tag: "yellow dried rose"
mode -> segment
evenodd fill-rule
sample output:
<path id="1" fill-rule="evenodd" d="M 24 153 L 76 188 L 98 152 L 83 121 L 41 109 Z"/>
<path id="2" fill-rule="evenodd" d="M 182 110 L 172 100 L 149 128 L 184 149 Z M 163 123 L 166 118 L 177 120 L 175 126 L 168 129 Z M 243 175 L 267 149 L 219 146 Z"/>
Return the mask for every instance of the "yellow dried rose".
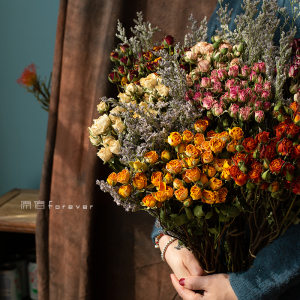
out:
<path id="1" fill-rule="evenodd" d="M 224 159 L 220 159 L 216 157 L 214 160 L 213 166 L 216 170 L 218 172 L 222 172 L 223 169 Z"/>
<path id="2" fill-rule="evenodd" d="M 182 186 L 184 186 L 183 181 L 177 178 L 175 178 L 173 182 L 173 187 L 176 189 L 178 189 Z"/>
<path id="3" fill-rule="evenodd" d="M 194 125 L 194 129 L 198 132 L 202 132 L 201 133 L 205 132 L 205 131 L 207 128 L 209 124 L 208 120 L 202 119 L 198 120 Z"/>
<path id="4" fill-rule="evenodd" d="M 207 190 L 204 189 L 202 192 L 202 202 L 209 204 L 211 204 L 215 203 L 216 199 L 216 195 L 213 191 Z"/>
<path id="5" fill-rule="evenodd" d="M 222 186 L 223 184 L 222 180 L 217 179 L 217 178 L 214 177 L 210 179 L 209 184 L 210 188 L 213 190 L 219 190 Z"/>
<path id="6" fill-rule="evenodd" d="M 194 145 L 190 144 L 186 147 L 185 151 L 186 155 L 190 157 L 198 158 L 200 156 L 200 152 Z"/>
<path id="7" fill-rule="evenodd" d="M 210 140 L 212 138 L 217 136 L 217 133 L 213 130 L 211 130 L 207 132 L 207 139 Z"/>
<path id="8" fill-rule="evenodd" d="M 193 157 L 188 157 L 190 158 L 186 158 L 185 161 L 187 163 L 188 167 L 195 167 L 198 163 L 200 159 L 198 157 L 197 159 Z"/>
<path id="9" fill-rule="evenodd" d="M 174 192 L 175 196 L 177 200 L 181 201 L 185 200 L 188 196 L 188 189 L 182 186 Z"/>
<path id="10" fill-rule="evenodd" d="M 183 142 L 188 143 L 189 143 L 193 140 L 194 136 L 194 135 L 191 131 L 187 130 L 185 130 L 182 135 L 182 138 Z"/>
<path id="11" fill-rule="evenodd" d="M 125 186 L 121 186 L 118 191 L 118 192 L 123 198 L 127 198 L 131 195 L 132 191 L 132 186 L 130 185 L 123 185 Z"/>
<path id="12" fill-rule="evenodd" d="M 186 149 L 186 147 L 187 145 L 182 143 L 178 145 L 177 148 L 177 153 L 179 154 L 183 153 Z"/>
<path id="13" fill-rule="evenodd" d="M 210 149 L 215 153 L 219 153 L 223 151 L 221 150 L 223 150 L 225 146 L 225 142 L 223 140 L 215 138 L 212 138 L 210 141 Z"/>
<path id="14" fill-rule="evenodd" d="M 114 172 L 113 172 L 108 176 L 107 181 L 109 185 L 114 186 L 117 184 L 117 174 Z"/>
<path id="15" fill-rule="evenodd" d="M 230 140 L 229 135 L 227 131 L 224 131 L 222 132 L 218 134 L 217 133 L 217 138 L 221 139 L 225 142 L 229 142 Z"/>
<path id="16" fill-rule="evenodd" d="M 214 157 L 212 151 L 208 150 L 210 151 L 206 151 L 202 154 L 201 158 L 203 163 L 208 164 L 206 163 L 211 163 L 214 159 Z"/>
<path id="17" fill-rule="evenodd" d="M 151 183 L 155 186 L 159 186 L 160 182 L 162 182 L 163 178 L 163 173 L 161 172 L 154 172 L 151 177 Z"/>
<path id="18" fill-rule="evenodd" d="M 155 199 L 160 202 L 163 202 L 167 200 L 168 198 L 168 194 L 166 192 L 166 183 L 164 182 L 160 182 L 159 185 L 159 189 L 154 195 Z"/>
<path id="19" fill-rule="evenodd" d="M 196 167 L 194 167 L 194 168 L 186 170 L 185 175 L 187 178 L 193 182 L 195 182 L 199 180 L 200 178 L 200 174 L 201 174 L 200 170 Z"/>
<path id="20" fill-rule="evenodd" d="M 171 184 L 173 182 L 173 178 L 171 174 L 170 173 L 166 173 L 164 177 L 164 179 L 167 184 Z"/>
<path id="21" fill-rule="evenodd" d="M 201 188 L 196 185 L 195 185 L 191 188 L 190 193 L 190 195 L 193 200 L 197 200 L 201 199 L 202 195 Z"/>
<path id="22" fill-rule="evenodd" d="M 207 165 L 205 165 L 204 167 L 203 165 L 202 172 L 206 174 L 210 177 L 214 177 L 216 173 L 216 169 L 214 167 Z"/>
<path id="23" fill-rule="evenodd" d="M 231 179 L 230 172 L 230 165 L 228 161 L 229 160 L 225 160 L 223 166 L 223 170 L 221 174 L 221 179 L 229 180 Z"/>
<path id="24" fill-rule="evenodd" d="M 234 127 L 231 129 L 229 129 L 229 136 L 234 140 L 238 140 L 242 138 L 243 138 L 244 134 L 241 128 L 239 127 Z"/>
<path id="25" fill-rule="evenodd" d="M 178 145 L 182 142 L 182 138 L 180 133 L 178 132 L 172 132 L 168 137 L 168 142 L 171 146 L 175 146 L 174 147 Z"/>
<path id="26" fill-rule="evenodd" d="M 170 152 L 166 150 L 164 150 L 161 154 L 161 158 L 163 161 L 167 161 L 171 160 L 172 156 Z"/>
<path id="27" fill-rule="evenodd" d="M 147 177 L 144 173 L 140 172 L 138 173 L 136 173 L 135 177 L 133 179 L 133 186 L 137 188 L 138 189 L 142 189 L 146 187 L 147 185 Z"/>
<path id="28" fill-rule="evenodd" d="M 144 204 L 148 207 L 153 207 L 155 206 L 157 201 L 156 200 L 153 195 L 148 195 L 144 197 L 142 201 L 143 201 Z"/>
<path id="29" fill-rule="evenodd" d="M 238 145 L 238 141 L 236 140 L 232 140 L 228 145 L 227 143 L 226 149 L 228 152 L 232 152 L 232 153 L 236 152 L 236 146 Z"/>
<path id="30" fill-rule="evenodd" d="M 158 153 L 157 155 L 156 151 L 151 151 L 147 153 L 146 153 L 144 157 L 144 158 L 147 163 L 154 164 L 156 161 L 157 163 L 158 157 Z"/>
<path id="31" fill-rule="evenodd" d="M 168 198 L 172 198 L 174 193 L 173 190 L 173 188 L 169 186 L 166 186 L 166 193 Z"/>
<path id="32" fill-rule="evenodd" d="M 194 144 L 197 145 L 201 145 L 203 141 L 204 142 L 205 140 L 204 135 L 201 133 L 197 133 L 194 138 Z"/>
<path id="33" fill-rule="evenodd" d="M 203 185 L 207 183 L 209 181 L 207 175 L 205 173 L 201 173 L 200 176 L 200 181 L 201 181 Z"/>
<path id="34" fill-rule="evenodd" d="M 210 150 L 210 142 L 209 141 L 205 141 L 203 142 L 202 142 L 201 146 L 200 144 L 201 149 L 205 151 Z"/>
<path id="35" fill-rule="evenodd" d="M 224 187 L 218 190 L 218 203 L 222 203 L 226 201 L 226 197 L 228 193 L 228 190 Z"/>
<path id="36" fill-rule="evenodd" d="M 182 174 L 182 178 L 185 183 L 191 183 L 191 180 L 186 176 L 186 172 L 185 170 Z"/>
<path id="37" fill-rule="evenodd" d="M 182 168 L 182 162 L 181 164 L 180 160 L 174 160 L 170 161 L 170 162 L 166 164 L 166 170 L 171 173 L 173 174 L 177 174 L 181 172 Z"/>
<path id="38" fill-rule="evenodd" d="M 128 170 L 126 169 L 123 170 L 117 174 L 117 181 L 122 184 L 126 184 L 128 183 L 130 178 L 130 174 Z"/>

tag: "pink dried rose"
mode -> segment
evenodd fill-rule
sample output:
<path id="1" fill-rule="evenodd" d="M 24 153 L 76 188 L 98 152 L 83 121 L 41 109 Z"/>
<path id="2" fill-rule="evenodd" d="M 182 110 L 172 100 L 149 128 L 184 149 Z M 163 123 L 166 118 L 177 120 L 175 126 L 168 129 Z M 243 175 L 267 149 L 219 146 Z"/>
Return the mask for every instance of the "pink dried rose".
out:
<path id="1" fill-rule="evenodd" d="M 265 101 L 269 99 L 271 94 L 269 90 L 263 90 L 261 94 L 261 98 Z"/>
<path id="2" fill-rule="evenodd" d="M 229 79 L 231 80 L 227 80 L 225 84 L 226 91 L 227 89 L 229 91 L 231 87 L 235 86 L 235 80 L 233 79 Z"/>
<path id="3" fill-rule="evenodd" d="M 196 61 L 198 57 L 196 53 L 192 51 L 187 51 L 185 54 L 185 60 L 188 61 Z"/>
<path id="4" fill-rule="evenodd" d="M 269 111 L 271 106 L 271 103 L 269 102 L 263 102 L 263 110 L 265 111 Z"/>
<path id="5" fill-rule="evenodd" d="M 261 110 L 257 111 L 255 111 L 255 118 L 256 122 L 260 123 L 264 120 L 264 116 L 265 116 L 263 111 Z"/>
<path id="6" fill-rule="evenodd" d="M 221 69 L 216 72 L 218 72 L 218 76 L 219 80 L 220 80 L 222 81 L 226 79 L 228 75 L 225 69 Z"/>
<path id="7" fill-rule="evenodd" d="M 193 100 L 197 101 L 201 101 L 203 98 L 203 94 L 200 92 L 196 92 L 193 98 Z"/>
<path id="8" fill-rule="evenodd" d="M 254 105 L 255 110 L 260 110 L 262 107 L 262 102 L 260 101 L 256 101 Z"/>
<path id="9" fill-rule="evenodd" d="M 261 72 L 260 71 L 259 64 L 258 63 L 254 63 L 253 68 L 252 66 L 252 71 L 256 72 L 257 74 Z"/>
<path id="10" fill-rule="evenodd" d="M 197 92 L 201 90 L 200 84 L 196 84 L 195 83 L 194 88 Z"/>
<path id="11" fill-rule="evenodd" d="M 210 68 L 210 66 L 211 66 L 209 61 L 205 60 L 199 60 L 198 58 L 198 71 L 204 73 L 205 73 L 209 72 Z"/>
<path id="12" fill-rule="evenodd" d="M 247 106 L 246 107 L 240 108 L 239 113 L 239 117 L 242 121 L 246 121 L 249 120 L 250 117 L 251 107 Z"/>
<path id="13" fill-rule="evenodd" d="M 236 118 L 239 110 L 239 106 L 237 104 L 233 103 L 229 108 L 229 115 L 234 118 Z"/>
<path id="14" fill-rule="evenodd" d="M 211 107 L 217 102 L 211 97 L 205 97 L 202 101 L 202 106 L 208 110 L 212 108 Z"/>
<path id="15" fill-rule="evenodd" d="M 215 116 L 219 116 L 223 113 L 223 109 L 221 104 L 219 103 L 217 103 L 213 105 L 212 112 Z"/>
<path id="16" fill-rule="evenodd" d="M 240 87 L 242 88 L 246 88 L 246 87 L 248 83 L 249 82 L 245 80 L 241 80 L 243 81 L 240 81 Z"/>
<path id="17" fill-rule="evenodd" d="M 254 90 L 259 96 L 262 92 L 263 90 L 263 88 L 262 84 L 258 83 L 255 83 Z"/>
<path id="18" fill-rule="evenodd" d="M 262 76 L 260 74 L 257 79 L 257 83 L 262 84 L 264 80 Z"/>
<path id="19" fill-rule="evenodd" d="M 211 79 L 207 77 L 202 77 L 201 82 L 201 87 L 206 88 L 212 87 L 211 86 Z"/>
<path id="20" fill-rule="evenodd" d="M 185 96 L 185 100 L 188 101 L 192 100 L 193 96 L 194 96 L 194 92 L 191 90 L 190 90 L 186 92 Z"/>
<path id="21" fill-rule="evenodd" d="M 236 78 L 238 76 L 239 72 L 239 66 L 237 65 L 235 65 L 229 68 L 229 70 L 228 75 L 233 78 Z"/>
<path id="22" fill-rule="evenodd" d="M 218 77 L 218 71 L 215 69 L 214 68 L 211 72 L 211 76 L 214 77 Z"/>
<path id="23" fill-rule="evenodd" d="M 221 93 L 223 91 L 221 82 L 215 82 L 213 86 L 213 92 L 216 93 Z"/>
<path id="24" fill-rule="evenodd" d="M 264 62 L 260 62 L 259 64 L 258 62 L 259 72 L 262 73 L 266 73 L 266 66 Z"/>
<path id="25" fill-rule="evenodd" d="M 220 97 L 220 101 L 222 101 L 224 103 L 228 103 L 230 99 L 229 100 L 229 96 L 228 92 L 226 92 Z"/>
<path id="26" fill-rule="evenodd" d="M 239 89 L 238 86 L 232 86 L 234 87 L 230 87 L 230 91 L 229 92 L 230 98 L 232 101 L 236 101 L 238 98 L 238 93 Z"/>
<path id="27" fill-rule="evenodd" d="M 258 76 L 256 72 L 254 71 L 252 71 L 250 75 L 250 81 L 255 82 L 257 81 Z"/>
<path id="28" fill-rule="evenodd" d="M 241 70 L 241 74 L 244 76 L 249 76 L 251 72 L 251 69 L 247 66 L 246 65 L 242 67 Z"/>
<path id="29" fill-rule="evenodd" d="M 217 77 L 219 76 L 211 76 L 210 78 L 212 83 L 215 84 L 213 83 L 220 82 L 219 78 Z"/>
<path id="30" fill-rule="evenodd" d="M 263 86 L 264 88 L 264 90 L 271 91 L 271 87 L 272 89 L 271 84 L 269 81 L 266 81 Z"/>
<path id="31" fill-rule="evenodd" d="M 248 101 L 249 97 L 248 91 L 246 90 L 238 90 L 238 101 L 240 102 L 244 102 Z"/>
<path id="32" fill-rule="evenodd" d="M 207 92 L 204 92 L 204 96 L 207 97 L 213 97 L 213 93 L 209 91 L 205 91 Z"/>
<path id="33" fill-rule="evenodd" d="M 253 95 L 248 102 L 249 107 L 250 106 L 254 106 L 257 99 L 257 96 L 255 95 Z"/>

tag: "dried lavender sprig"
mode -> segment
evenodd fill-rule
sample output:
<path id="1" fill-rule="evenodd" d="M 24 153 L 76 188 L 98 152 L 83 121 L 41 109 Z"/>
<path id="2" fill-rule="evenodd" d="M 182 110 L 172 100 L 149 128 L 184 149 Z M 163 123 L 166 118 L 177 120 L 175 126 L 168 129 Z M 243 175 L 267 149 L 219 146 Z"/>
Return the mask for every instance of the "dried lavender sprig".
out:
<path id="1" fill-rule="evenodd" d="M 207 24 L 207 18 L 205 17 L 200 23 L 199 29 L 197 26 L 197 20 L 195 20 L 193 16 L 192 14 L 188 20 L 193 24 L 189 27 L 188 25 L 187 28 L 190 28 L 191 32 L 185 35 L 184 42 L 184 47 L 191 47 L 195 45 L 197 43 L 201 41 L 206 41 L 207 39 L 207 29 L 208 31 Z"/>
<path id="2" fill-rule="evenodd" d="M 222 7 L 224 0 L 219 0 L 220 6 L 219 10 L 217 11 L 218 19 L 220 22 L 221 26 L 221 30 L 216 29 L 217 34 L 222 38 L 230 40 L 231 34 L 231 32 L 228 25 L 230 23 L 231 19 L 231 15 L 233 10 L 228 11 L 228 8 L 229 4 L 226 4 L 225 7 Z"/>

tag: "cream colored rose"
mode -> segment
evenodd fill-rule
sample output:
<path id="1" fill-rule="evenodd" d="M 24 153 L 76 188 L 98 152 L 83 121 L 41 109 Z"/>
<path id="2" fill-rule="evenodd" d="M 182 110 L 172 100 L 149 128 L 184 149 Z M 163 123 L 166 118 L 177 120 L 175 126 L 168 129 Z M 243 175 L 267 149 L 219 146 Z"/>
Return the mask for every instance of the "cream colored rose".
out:
<path id="1" fill-rule="evenodd" d="M 225 43 L 221 43 L 223 44 L 220 44 L 219 49 L 220 50 L 224 48 L 226 48 L 230 51 L 232 51 L 233 47 L 229 44 Z"/>
<path id="2" fill-rule="evenodd" d="M 109 147 L 110 151 L 114 154 L 119 154 L 121 150 L 120 144 L 118 140 L 113 140 L 115 141 L 111 141 Z"/>
<path id="3" fill-rule="evenodd" d="M 150 98 L 149 94 L 145 93 L 143 97 L 143 101 L 148 102 L 151 100 L 148 98 Z"/>
<path id="4" fill-rule="evenodd" d="M 151 90 L 155 88 L 158 84 L 158 76 L 157 76 L 153 73 L 152 73 L 145 78 L 141 78 L 140 81 L 141 86 L 142 86 L 146 88 Z"/>
<path id="5" fill-rule="evenodd" d="M 92 144 L 92 145 L 97 146 L 100 144 L 101 140 L 100 136 L 92 137 L 94 136 L 89 136 L 90 140 Z"/>
<path id="6" fill-rule="evenodd" d="M 239 58 L 234 58 L 230 63 L 230 67 L 236 65 L 240 65 L 240 63 L 241 63 Z"/>
<path id="7" fill-rule="evenodd" d="M 121 114 L 121 113 L 126 111 L 125 109 L 119 106 L 117 106 L 111 110 L 110 113 L 109 117 L 113 123 L 115 123 L 116 119 L 120 118 L 112 115 L 113 114 Z"/>
<path id="8" fill-rule="evenodd" d="M 109 147 L 106 147 L 102 148 L 98 151 L 97 156 L 103 160 L 105 162 L 109 161 L 110 160 L 112 156 L 112 152 L 110 151 Z"/>
<path id="9" fill-rule="evenodd" d="M 124 131 L 125 127 L 124 123 L 120 120 L 122 119 L 117 119 L 114 125 L 111 126 L 115 129 L 113 130 L 115 130 L 120 133 Z"/>
<path id="10" fill-rule="evenodd" d="M 196 52 L 191 51 L 187 51 L 185 54 L 186 59 L 185 57 L 185 59 L 189 61 L 192 60 L 197 60 L 198 55 L 197 54 Z"/>
<path id="11" fill-rule="evenodd" d="M 198 60 L 198 68 L 197 68 L 199 72 L 206 73 L 210 70 L 211 65 L 209 61 L 205 60 Z"/>
<path id="12" fill-rule="evenodd" d="M 160 96 L 164 97 L 168 96 L 169 92 L 169 88 L 164 85 L 157 85 L 159 86 L 155 86 L 157 87 L 155 88 Z"/>
<path id="13" fill-rule="evenodd" d="M 206 42 L 200 42 L 198 43 L 190 49 L 195 52 L 199 55 L 199 54 L 204 55 L 209 54 L 207 53 L 212 53 L 214 50 L 213 45 Z"/>
<path id="14" fill-rule="evenodd" d="M 129 103 L 131 101 L 131 97 L 125 93 L 120 93 L 118 94 L 118 98 L 119 98 L 121 103 Z"/>
<path id="15" fill-rule="evenodd" d="M 102 136 L 102 142 L 103 146 L 108 147 L 106 146 L 110 146 L 110 143 L 115 140 L 114 137 L 110 136 L 112 135 L 108 135 L 106 136 Z"/>
<path id="16" fill-rule="evenodd" d="M 111 124 L 110 118 L 109 118 L 107 114 L 105 114 L 101 116 L 97 119 L 94 119 L 94 124 L 90 127 L 89 128 L 90 131 L 92 136 L 96 137 L 98 135 L 102 134 Z"/>
<path id="17" fill-rule="evenodd" d="M 105 102 L 101 101 L 103 102 L 100 102 L 97 106 L 97 110 L 100 112 L 98 113 L 102 113 L 108 110 L 109 107 L 108 106 Z"/>
<path id="18" fill-rule="evenodd" d="M 133 83 L 130 83 L 125 86 L 126 93 L 127 95 L 131 95 L 136 93 L 140 95 L 141 93 L 142 95 L 143 90 L 140 86 Z"/>
<path id="19" fill-rule="evenodd" d="M 191 87 L 193 84 L 192 78 L 190 74 L 189 76 L 187 73 L 186 78 L 186 83 L 188 87 Z"/>

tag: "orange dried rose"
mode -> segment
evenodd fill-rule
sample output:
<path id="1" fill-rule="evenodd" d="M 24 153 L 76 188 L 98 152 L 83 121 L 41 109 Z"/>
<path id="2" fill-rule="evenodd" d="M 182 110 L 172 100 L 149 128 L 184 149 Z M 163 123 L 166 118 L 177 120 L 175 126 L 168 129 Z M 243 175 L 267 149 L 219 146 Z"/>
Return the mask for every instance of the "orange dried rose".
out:
<path id="1" fill-rule="evenodd" d="M 237 175 L 241 172 L 239 168 L 235 165 L 231 166 L 229 168 L 230 175 L 233 179 L 236 178 Z"/>
<path id="2" fill-rule="evenodd" d="M 288 129 L 288 124 L 285 122 L 281 122 L 281 123 L 274 127 L 275 133 L 276 131 L 276 136 L 277 138 L 281 138 L 281 137 L 285 136 Z"/>
<path id="3" fill-rule="evenodd" d="M 290 140 L 286 138 L 285 138 L 278 144 L 278 148 L 277 149 L 279 154 L 284 156 L 287 155 L 291 155 L 291 154 L 293 151 L 294 145 L 293 147 L 293 142 Z"/>
<path id="4" fill-rule="evenodd" d="M 191 180 L 186 176 L 186 172 L 185 170 L 182 174 L 182 178 L 184 182 L 189 183 L 191 183 Z"/>
<path id="5" fill-rule="evenodd" d="M 209 121 L 205 119 L 205 120 L 203 119 L 201 119 L 197 121 L 194 125 L 194 129 L 198 132 L 203 132 L 201 133 L 205 132 L 205 131 L 207 128 L 209 124 Z"/>
<path id="6" fill-rule="evenodd" d="M 128 170 L 126 169 L 123 170 L 117 174 L 117 181 L 122 184 L 126 184 L 128 183 L 130 178 L 130 174 Z"/>
<path id="7" fill-rule="evenodd" d="M 194 145 L 190 144 L 186 147 L 185 151 L 186 155 L 190 157 L 198 158 L 200 156 L 200 152 Z"/>
<path id="8" fill-rule="evenodd" d="M 125 186 L 121 186 L 118 191 L 118 192 L 123 198 L 127 198 L 131 195 L 132 191 L 132 186 L 130 185 L 123 185 Z"/>
<path id="9" fill-rule="evenodd" d="M 188 143 L 189 143 L 194 139 L 194 135 L 191 131 L 187 130 L 185 130 L 182 135 L 182 138 L 183 142 Z"/>
<path id="10" fill-rule="evenodd" d="M 279 174 L 281 171 L 281 169 L 283 165 L 286 162 L 284 161 L 280 158 L 278 159 L 276 159 L 272 161 L 269 167 L 271 172 L 277 174 Z"/>
<path id="11" fill-rule="evenodd" d="M 201 199 L 202 195 L 201 188 L 196 185 L 194 185 L 190 190 L 190 195 L 193 200 L 197 200 Z"/>
<path id="12" fill-rule="evenodd" d="M 229 135 L 227 131 L 224 131 L 222 132 L 216 135 L 218 136 L 215 136 L 219 139 L 223 140 L 225 142 L 229 142 L 230 140 Z"/>
<path id="13" fill-rule="evenodd" d="M 213 166 L 216 170 L 218 172 L 222 172 L 223 169 L 224 159 L 220 159 L 216 157 L 214 160 Z"/>
<path id="14" fill-rule="evenodd" d="M 175 189 L 179 189 L 181 186 L 185 186 L 184 185 L 183 181 L 177 178 L 175 178 L 173 182 L 173 186 Z"/>
<path id="15" fill-rule="evenodd" d="M 254 169 L 260 172 L 264 171 L 263 170 L 263 165 L 262 164 L 258 162 L 253 162 L 255 163 L 251 164 L 251 169 Z"/>
<path id="16" fill-rule="evenodd" d="M 208 150 L 210 151 L 206 151 L 202 154 L 201 158 L 203 163 L 208 164 L 206 163 L 211 163 L 214 159 L 214 157 L 212 151 Z"/>
<path id="17" fill-rule="evenodd" d="M 255 183 L 259 183 L 261 180 L 261 174 L 262 172 L 258 170 L 254 169 L 253 169 L 249 171 L 248 174 L 249 178 Z"/>
<path id="18" fill-rule="evenodd" d="M 190 158 L 186 158 L 185 160 L 189 168 L 190 167 L 195 167 L 198 163 L 200 159 L 198 157 L 197 159 L 193 157 L 188 157 Z"/>
<path id="19" fill-rule="evenodd" d="M 168 142 L 170 145 L 175 147 L 176 146 L 180 144 L 182 140 L 181 134 L 177 132 L 173 132 L 169 135 L 168 140 Z"/>
<path id="20" fill-rule="evenodd" d="M 210 188 L 213 190 L 219 190 L 222 186 L 223 184 L 222 180 L 217 179 L 217 178 L 214 177 L 210 179 L 209 184 Z"/>
<path id="21" fill-rule="evenodd" d="M 240 186 L 244 185 L 247 181 L 247 174 L 244 174 L 244 173 L 240 171 L 239 175 L 238 173 L 237 175 L 234 179 L 235 183 Z"/>
<path id="22" fill-rule="evenodd" d="M 257 142 L 251 137 L 248 137 L 247 139 L 246 137 L 242 143 L 243 146 L 246 152 L 251 152 L 255 150 L 257 146 Z"/>
<path id="23" fill-rule="evenodd" d="M 244 133 L 240 127 L 234 127 L 231 129 L 229 129 L 229 135 L 232 139 L 237 140 L 242 139 L 244 135 Z"/>
<path id="24" fill-rule="evenodd" d="M 166 173 L 164 177 L 164 179 L 167 184 L 171 184 L 173 182 L 173 178 L 171 174 L 170 173 Z"/>
<path id="25" fill-rule="evenodd" d="M 181 164 L 180 160 L 174 160 L 170 161 L 170 162 L 166 164 L 166 170 L 171 173 L 173 174 L 177 174 L 181 172 L 182 168 L 182 162 Z"/>
<path id="26" fill-rule="evenodd" d="M 166 184 L 165 182 L 161 182 L 159 183 L 159 187 L 158 191 L 154 194 L 155 199 L 160 202 L 163 202 L 167 200 L 168 199 L 168 195 L 166 191 Z"/>
<path id="27" fill-rule="evenodd" d="M 294 123 L 298 123 L 300 120 L 300 113 L 297 113 L 294 118 Z"/>
<path id="28" fill-rule="evenodd" d="M 215 176 L 216 172 L 215 168 L 211 166 L 207 165 L 205 165 L 204 167 L 203 165 L 202 172 L 206 174 L 210 177 L 211 177 Z"/>
<path id="29" fill-rule="evenodd" d="M 147 153 L 146 153 L 144 157 L 144 158 L 147 163 L 154 164 L 156 161 L 157 163 L 158 158 L 159 158 L 157 153 L 155 152 L 157 151 L 151 151 Z"/>
<path id="30" fill-rule="evenodd" d="M 232 159 L 235 165 L 239 165 L 237 164 L 241 161 L 245 161 L 246 159 L 246 155 L 245 153 L 237 152 Z"/>
<path id="31" fill-rule="evenodd" d="M 177 147 L 177 153 L 179 154 L 183 153 L 186 149 L 187 144 L 179 144 Z"/>
<path id="32" fill-rule="evenodd" d="M 142 189 L 147 186 L 147 177 L 144 173 L 140 172 L 138 173 L 136 173 L 135 177 L 133 179 L 133 186 L 139 189 Z"/>
<path id="33" fill-rule="evenodd" d="M 266 190 L 269 186 L 270 185 L 266 182 L 264 182 L 260 185 L 260 189 L 262 190 Z"/>
<path id="34" fill-rule="evenodd" d="M 298 144 L 293 147 L 292 158 L 295 159 L 293 158 L 298 158 L 300 155 L 300 144 Z"/>
<path id="35" fill-rule="evenodd" d="M 118 180 L 117 179 L 117 174 L 114 172 L 113 172 L 108 176 L 107 181 L 109 185 L 114 186 L 116 185 Z"/>
<path id="36" fill-rule="evenodd" d="M 287 133 L 289 136 L 293 138 L 294 137 L 299 133 L 300 128 L 296 125 L 294 123 L 290 123 L 289 125 L 288 123 Z"/>
<path id="37" fill-rule="evenodd" d="M 298 103 L 294 101 L 294 103 L 293 101 L 290 105 L 290 108 L 295 112 L 299 111 L 298 110 L 299 104 Z"/>
<path id="38" fill-rule="evenodd" d="M 194 167 L 194 168 L 186 170 L 185 175 L 187 178 L 193 182 L 195 182 L 199 180 L 200 178 L 200 172 L 201 174 L 200 170 L 196 167 Z"/>
<path id="39" fill-rule="evenodd" d="M 218 202 L 216 203 L 224 203 L 226 201 L 226 197 L 228 193 L 228 190 L 224 187 L 219 190 L 218 191 Z"/>
<path id="40" fill-rule="evenodd" d="M 169 186 L 166 186 L 166 193 L 168 198 L 172 198 L 174 193 L 173 188 Z"/>
<path id="41" fill-rule="evenodd" d="M 207 190 L 204 189 L 202 192 L 202 202 L 209 204 L 211 204 L 215 203 L 216 199 L 216 195 L 213 191 Z"/>
<path id="42" fill-rule="evenodd" d="M 200 133 L 197 133 L 194 138 L 194 144 L 197 145 L 201 145 L 203 141 L 205 141 L 204 135 Z"/>
<path id="43" fill-rule="evenodd" d="M 213 130 L 209 130 L 211 131 L 208 131 L 206 135 L 207 135 L 207 139 L 210 140 L 212 138 L 217 136 L 217 133 Z"/>
<path id="44" fill-rule="evenodd" d="M 210 150 L 210 142 L 209 141 L 205 141 L 203 142 L 202 142 L 201 146 L 200 144 L 201 149 L 205 151 Z"/>
<path id="45" fill-rule="evenodd" d="M 182 186 L 174 192 L 175 196 L 177 200 L 181 201 L 185 200 L 188 196 L 188 189 Z"/>
<path id="46" fill-rule="evenodd" d="M 233 152 L 233 153 L 237 151 L 236 148 L 237 144 L 238 146 L 238 141 L 236 140 L 232 140 L 228 145 L 227 143 L 226 150 L 229 152 Z"/>
<path id="47" fill-rule="evenodd" d="M 142 201 L 147 207 L 153 207 L 155 206 L 157 201 L 156 200 L 153 195 L 150 194 L 150 195 L 145 196 Z"/>
<path id="48" fill-rule="evenodd" d="M 201 181 L 203 185 L 207 183 L 209 181 L 207 175 L 205 173 L 201 173 L 200 176 L 200 181 Z"/>
<path id="49" fill-rule="evenodd" d="M 215 138 L 212 138 L 210 141 L 210 149 L 215 153 L 223 152 L 221 151 L 223 150 L 225 146 L 225 142 L 223 140 Z"/>
<path id="50" fill-rule="evenodd" d="M 269 187 L 270 191 L 273 192 L 277 192 L 279 189 L 279 184 L 276 180 L 276 182 L 271 183 Z"/>
<path id="51" fill-rule="evenodd" d="M 269 140 L 269 134 L 271 133 L 265 131 L 258 133 L 256 136 L 255 140 L 259 143 L 267 144 Z"/>
<path id="52" fill-rule="evenodd" d="M 154 172 L 151 177 L 151 182 L 153 185 L 158 187 L 161 181 L 162 182 L 163 180 L 163 173 L 161 172 Z"/>

